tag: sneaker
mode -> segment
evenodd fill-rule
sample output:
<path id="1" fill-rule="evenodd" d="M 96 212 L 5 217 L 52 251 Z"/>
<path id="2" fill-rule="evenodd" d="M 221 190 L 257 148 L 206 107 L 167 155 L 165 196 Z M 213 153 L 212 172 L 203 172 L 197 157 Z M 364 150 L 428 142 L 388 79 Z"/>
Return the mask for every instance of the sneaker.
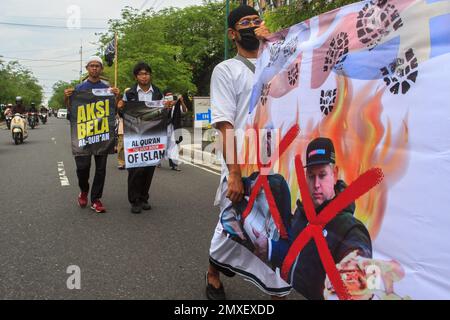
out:
<path id="1" fill-rule="evenodd" d="M 137 214 L 141 213 L 142 207 L 140 202 L 136 202 L 132 204 L 131 211 L 132 213 Z"/>
<path id="2" fill-rule="evenodd" d="M 171 170 L 177 171 L 181 171 L 181 169 L 180 169 L 176 166 L 172 167 L 171 166 Z"/>
<path id="3" fill-rule="evenodd" d="M 142 209 L 145 210 L 151 210 L 152 208 L 150 204 L 146 201 L 145 200 L 142 204 Z"/>
<path id="4" fill-rule="evenodd" d="M 226 297 L 224 289 L 223 284 L 221 283 L 219 288 L 216 288 L 208 282 L 208 272 L 206 272 L 206 277 L 205 275 L 206 281 L 206 296 L 208 300 L 226 300 Z"/>
<path id="5" fill-rule="evenodd" d="M 120 170 L 125 170 L 125 165 L 119 165 L 118 168 Z"/>
<path id="6" fill-rule="evenodd" d="M 87 198 L 88 194 L 87 192 L 81 192 L 78 197 L 78 203 L 81 208 L 85 208 L 87 206 L 88 200 Z"/>
<path id="7" fill-rule="evenodd" d="M 97 199 L 97 200 L 94 201 L 91 206 L 91 209 L 97 212 L 98 213 L 103 213 L 107 211 L 101 202 L 101 201 Z"/>

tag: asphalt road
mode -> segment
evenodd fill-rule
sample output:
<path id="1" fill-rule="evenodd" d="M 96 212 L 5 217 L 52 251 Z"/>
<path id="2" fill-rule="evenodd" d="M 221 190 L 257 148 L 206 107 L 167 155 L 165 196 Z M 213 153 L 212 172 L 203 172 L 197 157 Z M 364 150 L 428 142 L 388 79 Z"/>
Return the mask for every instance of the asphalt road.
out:
<path id="1" fill-rule="evenodd" d="M 29 131 L 29 136 L 23 145 L 15 145 L 4 125 L 0 125 L 0 242 L 0 299 L 205 299 L 204 292 L 205 285 L 204 274 L 207 268 L 209 243 L 218 217 L 218 210 L 212 205 L 219 178 L 216 174 L 186 164 L 181 166 L 182 172 L 169 171 L 167 162 L 155 172 L 150 198 L 153 209 L 139 215 L 131 214 L 127 198 L 127 172 L 117 170 L 116 154 L 108 158 L 107 176 L 102 200 L 107 210 L 105 214 L 97 214 L 88 208 L 82 209 L 77 206 L 78 189 L 74 159 L 71 153 L 68 121 L 51 117 L 47 123 Z M 269 299 L 266 295 L 240 277 L 222 279 L 229 299 Z M 79 266 L 81 277 L 81 289 L 68 289 L 67 282 L 72 273 L 67 273 L 67 268 L 72 265 Z"/>

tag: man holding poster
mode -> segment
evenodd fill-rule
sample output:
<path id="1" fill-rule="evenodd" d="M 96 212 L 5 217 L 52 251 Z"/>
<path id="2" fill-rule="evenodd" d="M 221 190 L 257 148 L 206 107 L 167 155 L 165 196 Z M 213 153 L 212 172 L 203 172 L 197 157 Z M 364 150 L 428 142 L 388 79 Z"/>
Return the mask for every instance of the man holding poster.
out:
<path id="1" fill-rule="evenodd" d="M 78 201 L 79 206 L 83 208 L 87 206 L 89 189 L 89 178 L 91 162 L 91 156 L 94 155 L 96 166 L 95 175 L 91 191 L 91 209 L 99 213 L 106 212 L 105 208 L 100 200 L 102 196 L 105 179 L 107 158 L 109 153 L 113 153 L 114 141 L 114 121 L 116 100 L 120 93 L 118 88 L 110 88 L 108 84 L 104 82 L 99 78 L 103 68 L 101 57 L 93 56 L 88 59 L 86 66 L 89 76 L 87 80 L 76 86 L 75 89 L 69 88 L 64 91 L 66 105 L 68 106 L 68 118 L 71 124 L 72 147 L 72 151 L 75 157 L 80 190 Z"/>
<path id="2" fill-rule="evenodd" d="M 223 156 L 222 165 L 222 174 L 215 202 L 220 207 L 221 217 L 226 208 L 233 204 L 239 203 L 243 197 L 244 191 L 240 166 L 235 160 L 242 149 L 244 136 L 234 134 L 245 128 L 249 109 L 249 104 L 253 85 L 255 66 L 260 40 L 268 36 L 269 34 L 256 10 L 250 6 L 242 5 L 231 12 L 228 17 L 228 35 L 236 44 L 238 55 L 234 58 L 222 62 L 215 67 L 211 79 L 211 92 L 212 124 L 221 134 L 221 148 Z M 224 288 L 220 278 L 220 272 L 228 276 L 232 276 L 237 273 L 254 283 L 266 293 L 275 297 L 286 296 L 292 288 L 280 276 L 250 251 L 240 244 L 229 238 L 224 231 L 224 227 L 220 218 L 212 238 L 209 254 L 209 267 L 206 276 L 206 297 L 211 300 L 222 300 L 226 298 Z"/>
<path id="3" fill-rule="evenodd" d="M 126 91 L 123 100 L 126 103 L 121 102 L 119 106 L 124 108 L 124 143 L 126 167 L 128 170 L 128 198 L 131 205 L 131 213 L 140 214 L 142 210 L 150 210 L 151 206 L 148 202 L 149 196 L 149 192 L 154 172 L 156 166 L 164 156 L 167 140 L 166 127 L 167 115 L 162 102 L 163 96 L 159 88 L 151 84 L 152 76 L 152 71 L 149 65 L 143 62 L 139 62 L 134 68 L 133 73 L 137 83 L 133 87 Z"/>

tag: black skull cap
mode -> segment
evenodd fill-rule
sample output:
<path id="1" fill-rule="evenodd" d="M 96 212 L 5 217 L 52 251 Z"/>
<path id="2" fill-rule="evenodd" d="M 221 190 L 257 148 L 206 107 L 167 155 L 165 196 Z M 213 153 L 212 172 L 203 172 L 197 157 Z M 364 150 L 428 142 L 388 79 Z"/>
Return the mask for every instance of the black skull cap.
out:
<path id="1" fill-rule="evenodd" d="M 235 24 L 242 18 L 248 16 L 254 15 L 258 15 L 259 17 L 259 13 L 252 7 L 247 5 L 242 5 L 232 10 L 228 16 L 228 27 L 230 28 L 234 28 Z"/>

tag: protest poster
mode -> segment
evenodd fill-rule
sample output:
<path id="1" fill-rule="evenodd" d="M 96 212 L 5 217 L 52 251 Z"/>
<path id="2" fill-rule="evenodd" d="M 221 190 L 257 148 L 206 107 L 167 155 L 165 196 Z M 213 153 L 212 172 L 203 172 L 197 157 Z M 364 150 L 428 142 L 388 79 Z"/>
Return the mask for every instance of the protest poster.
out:
<path id="1" fill-rule="evenodd" d="M 71 98 L 70 123 L 71 129 L 72 152 L 75 156 L 90 155 L 101 155 L 114 153 L 115 137 L 114 133 L 115 127 L 115 121 L 116 103 L 114 95 L 107 89 L 94 89 L 91 91 L 75 91 Z"/>
<path id="2" fill-rule="evenodd" d="M 260 48 L 247 128 L 257 134 L 254 141 L 249 133 L 241 153 L 243 175 L 249 179 L 251 188 L 241 206 L 230 207 L 221 217 L 225 232 L 253 253 L 258 242 L 253 229 L 266 236 L 270 244 L 265 262 L 272 268 L 279 268 L 281 277 L 309 299 L 450 299 L 450 243 L 444 239 L 449 232 L 450 180 L 446 177 L 450 171 L 450 92 L 448 88 L 450 81 L 450 1 L 430 0 L 374 0 L 355 3 L 321 15 L 278 32 Z M 311 196 L 306 183 L 305 162 L 307 145 L 318 136 L 332 139 L 340 178 L 348 187 L 320 212 L 316 212 L 310 201 Z M 339 226 L 331 227 L 341 209 L 353 205 L 353 217 L 349 221 L 362 223 L 370 235 L 371 257 L 360 255 L 357 249 L 338 259 L 334 253 L 337 246 L 360 249 L 358 242 L 346 242 Z M 301 269 L 311 267 L 311 261 L 321 262 L 312 266 L 322 271 L 319 277 L 306 277 Z M 305 225 L 299 227 L 292 224 L 299 212 L 303 212 Z M 281 256 L 274 248 L 283 241 L 287 246 Z M 263 153 L 254 163 L 247 160 Z M 316 287 L 313 295 L 306 287 Z"/>
<path id="3" fill-rule="evenodd" d="M 167 144 L 167 130 L 168 112 L 163 106 L 163 101 L 143 101 L 141 102 L 126 102 L 124 109 L 124 144 L 126 168 L 132 168 L 150 166 L 154 166 L 160 163 L 165 156 Z"/>

